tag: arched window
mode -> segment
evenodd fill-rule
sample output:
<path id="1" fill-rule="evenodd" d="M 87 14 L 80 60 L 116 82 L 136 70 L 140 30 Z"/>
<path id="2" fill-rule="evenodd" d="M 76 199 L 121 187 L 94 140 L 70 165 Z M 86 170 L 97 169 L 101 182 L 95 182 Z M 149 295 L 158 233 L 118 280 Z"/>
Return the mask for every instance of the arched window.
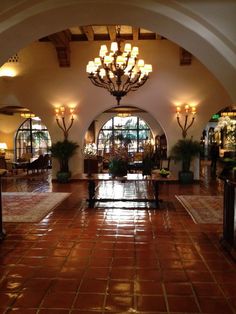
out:
<path id="1" fill-rule="evenodd" d="M 106 122 L 101 129 L 98 135 L 98 141 L 97 145 L 100 152 L 109 153 L 114 145 L 128 145 L 128 152 L 134 153 L 137 152 L 142 152 L 144 143 L 151 140 L 153 136 L 149 126 L 144 120 L 137 116 L 131 116 L 125 117 L 115 116 Z"/>
<path id="2" fill-rule="evenodd" d="M 22 123 L 18 130 L 16 134 L 15 141 L 15 156 L 16 160 L 27 154 L 31 155 L 31 157 L 38 157 L 39 155 L 48 153 L 50 149 L 51 145 L 51 141 L 50 136 L 46 127 L 41 121 L 41 119 L 37 117 L 33 117 L 26 120 Z"/>

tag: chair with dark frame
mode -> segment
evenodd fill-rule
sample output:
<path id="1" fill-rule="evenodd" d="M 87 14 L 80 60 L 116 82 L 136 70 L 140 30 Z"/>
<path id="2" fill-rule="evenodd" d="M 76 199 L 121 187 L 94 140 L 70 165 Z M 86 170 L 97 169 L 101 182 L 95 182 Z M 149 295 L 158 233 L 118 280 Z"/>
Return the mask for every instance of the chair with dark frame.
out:
<path id="1" fill-rule="evenodd" d="M 5 158 L 6 157 L 0 157 L 0 169 L 7 169 L 7 164 Z"/>
<path id="2" fill-rule="evenodd" d="M 171 158 L 169 157 L 170 158 L 160 159 L 160 169 L 164 169 L 169 171 L 170 169 L 170 164 Z"/>
<path id="3" fill-rule="evenodd" d="M 50 157 L 47 153 L 46 155 L 41 155 L 36 159 L 27 165 L 27 173 L 29 173 L 29 171 L 33 171 L 31 172 L 33 173 L 49 169 L 50 165 Z"/>

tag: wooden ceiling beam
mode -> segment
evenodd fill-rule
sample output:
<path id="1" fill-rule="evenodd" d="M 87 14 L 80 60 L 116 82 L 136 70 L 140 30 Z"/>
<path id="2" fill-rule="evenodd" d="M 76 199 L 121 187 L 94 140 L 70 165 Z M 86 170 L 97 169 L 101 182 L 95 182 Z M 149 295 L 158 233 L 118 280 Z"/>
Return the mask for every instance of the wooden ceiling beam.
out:
<path id="1" fill-rule="evenodd" d="M 107 26 L 107 27 L 109 35 L 111 41 L 115 41 L 116 40 L 116 36 L 117 34 L 115 25 L 111 25 Z"/>
<path id="2" fill-rule="evenodd" d="M 158 40 L 162 40 L 162 36 L 160 34 L 156 34 L 156 39 Z"/>
<path id="3" fill-rule="evenodd" d="M 143 33 L 141 34 L 140 32 L 139 36 L 139 40 L 155 40 L 156 38 L 156 34 L 154 33 Z"/>
<path id="4" fill-rule="evenodd" d="M 184 48 L 180 47 L 180 65 L 191 65 L 192 61 L 192 54 L 186 50 Z"/>
<path id="5" fill-rule="evenodd" d="M 54 46 L 57 52 L 57 55 L 60 67 L 69 67 L 70 65 L 70 46 L 71 34 L 69 30 L 65 30 L 54 34 L 49 35 L 48 37 L 51 42 Z"/>
<path id="6" fill-rule="evenodd" d="M 81 28 L 83 32 L 86 36 L 88 41 L 93 41 L 94 39 L 94 33 L 93 29 L 91 25 L 87 25 L 89 26 L 82 26 Z"/>
<path id="7" fill-rule="evenodd" d="M 132 27 L 133 39 L 134 40 L 136 41 L 139 40 L 140 29 L 137 27 Z"/>

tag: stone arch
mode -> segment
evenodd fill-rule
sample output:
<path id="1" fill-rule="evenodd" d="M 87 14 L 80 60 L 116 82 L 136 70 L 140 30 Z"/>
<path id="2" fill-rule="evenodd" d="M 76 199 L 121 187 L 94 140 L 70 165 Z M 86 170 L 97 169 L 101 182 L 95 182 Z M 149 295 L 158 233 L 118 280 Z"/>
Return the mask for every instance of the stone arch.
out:
<path id="1" fill-rule="evenodd" d="M 20 49 L 35 40 L 48 34 L 59 31 L 73 25 L 100 24 L 118 24 L 125 23 L 136 26 L 141 26 L 159 33 L 173 41 L 191 52 L 215 75 L 228 92 L 232 99 L 236 99 L 236 91 L 234 85 L 236 58 L 232 42 L 226 38 L 221 31 L 206 21 L 207 19 L 192 11 L 187 7 L 171 1 L 160 2 L 142 1 L 112 1 L 105 0 L 89 1 L 74 1 L 63 0 L 59 2 L 42 0 L 39 4 L 28 0 L 22 4 L 20 2 L 11 8 L 5 8 L 1 17 L 1 30 L 0 37 L 1 47 L 5 47 L 1 50 L 0 64 L 4 63 L 8 58 Z M 116 15 L 113 16 L 115 9 Z M 33 26 L 34 32 L 31 31 Z"/>

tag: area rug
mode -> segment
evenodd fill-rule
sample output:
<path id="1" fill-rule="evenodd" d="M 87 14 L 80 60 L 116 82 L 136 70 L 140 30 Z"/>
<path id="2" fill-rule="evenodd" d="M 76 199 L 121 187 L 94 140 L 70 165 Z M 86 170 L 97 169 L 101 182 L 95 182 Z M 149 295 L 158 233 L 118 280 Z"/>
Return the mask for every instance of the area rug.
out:
<path id="1" fill-rule="evenodd" d="M 43 218 L 58 205 L 70 195 L 70 193 L 60 193 L 52 192 L 44 193 L 22 192 L 2 192 L 2 200 L 3 222 L 38 222 Z"/>
<path id="2" fill-rule="evenodd" d="M 212 196 L 192 195 L 175 195 L 178 200 L 190 214 L 195 223 L 208 224 L 221 224 L 223 221 L 223 196 Z"/>

